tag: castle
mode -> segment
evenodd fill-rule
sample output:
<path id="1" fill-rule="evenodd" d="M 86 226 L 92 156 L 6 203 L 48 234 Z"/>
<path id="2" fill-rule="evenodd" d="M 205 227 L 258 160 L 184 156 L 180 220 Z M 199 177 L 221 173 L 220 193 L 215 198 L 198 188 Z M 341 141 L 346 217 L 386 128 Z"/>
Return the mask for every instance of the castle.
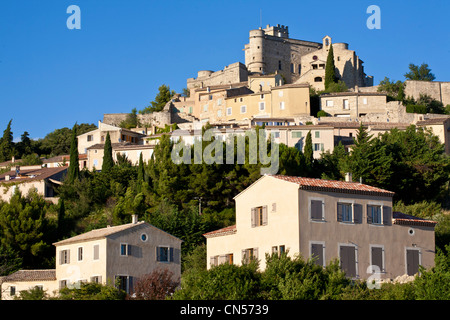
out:
<path id="1" fill-rule="evenodd" d="M 221 85 L 226 85 L 248 81 L 248 77 L 252 75 L 263 75 L 279 73 L 282 77 L 285 84 L 294 84 L 307 83 L 319 90 L 324 90 L 325 65 L 329 49 L 332 43 L 331 37 L 325 36 L 321 42 L 314 42 L 289 38 L 288 26 L 281 25 L 273 26 L 267 25 L 265 29 L 260 28 L 249 32 L 249 43 L 245 45 L 245 65 L 239 62 L 231 64 L 219 71 L 202 70 L 198 72 L 197 78 L 187 78 L 187 88 L 190 89 Z M 337 78 L 345 82 L 348 88 L 373 86 L 373 77 L 367 76 L 364 72 L 363 63 L 353 50 L 349 50 L 348 43 L 335 43 L 333 46 Z"/>

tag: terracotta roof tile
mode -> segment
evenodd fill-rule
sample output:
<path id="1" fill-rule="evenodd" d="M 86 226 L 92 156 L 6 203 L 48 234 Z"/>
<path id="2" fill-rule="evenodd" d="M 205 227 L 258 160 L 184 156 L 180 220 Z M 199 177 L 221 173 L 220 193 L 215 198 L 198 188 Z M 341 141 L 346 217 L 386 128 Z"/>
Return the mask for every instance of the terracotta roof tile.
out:
<path id="1" fill-rule="evenodd" d="M 277 175 L 271 175 L 272 177 L 294 183 L 298 184 L 300 187 L 300 189 L 309 190 L 324 191 L 343 192 L 348 193 L 363 194 L 385 196 L 394 196 L 394 192 L 382 189 L 368 185 L 355 182 L 350 182 L 309 178 L 289 176 Z"/>
<path id="2" fill-rule="evenodd" d="M 51 281 L 56 280 L 56 273 L 55 269 L 44 269 L 42 270 L 20 270 L 5 277 L 2 277 L 2 282 L 8 282 L 29 281 Z"/>
<path id="3" fill-rule="evenodd" d="M 0 175 L 0 183 L 21 183 L 33 181 L 43 180 L 48 178 L 63 171 L 67 170 L 67 167 L 57 167 L 51 168 L 43 167 L 45 168 L 33 169 L 26 169 L 20 170 L 20 176 L 16 178 L 16 170 L 12 171 L 6 172 Z M 5 178 L 8 174 L 11 180 L 5 182 Z"/>
<path id="4" fill-rule="evenodd" d="M 204 234 L 202 235 L 206 237 L 207 238 L 219 236 L 227 235 L 236 233 L 236 225 L 232 225 L 221 229 L 215 230 Z"/>
<path id="5" fill-rule="evenodd" d="M 434 221 L 417 217 L 399 212 L 393 212 L 393 218 L 394 224 L 407 225 L 429 226 L 435 226 L 438 222 Z"/>

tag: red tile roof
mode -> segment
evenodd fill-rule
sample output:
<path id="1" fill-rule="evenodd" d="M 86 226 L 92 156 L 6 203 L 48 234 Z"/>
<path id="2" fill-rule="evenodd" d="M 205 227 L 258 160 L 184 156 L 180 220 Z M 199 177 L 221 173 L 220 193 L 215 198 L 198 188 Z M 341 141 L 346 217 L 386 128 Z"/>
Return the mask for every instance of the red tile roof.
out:
<path id="1" fill-rule="evenodd" d="M 277 175 L 270 175 L 273 177 L 282 180 L 298 184 L 302 190 L 323 191 L 340 192 L 349 193 L 370 195 L 387 196 L 394 197 L 394 192 L 382 189 L 368 185 L 355 182 L 350 182 L 309 178 L 291 176 Z"/>
<path id="2" fill-rule="evenodd" d="M 393 218 L 394 224 L 405 225 L 429 226 L 434 226 L 438 223 L 435 221 L 429 220 L 409 215 L 399 212 L 393 212 Z"/>
<path id="3" fill-rule="evenodd" d="M 227 235 L 236 233 L 236 225 L 232 225 L 221 229 L 215 230 L 204 234 L 202 235 L 206 237 L 207 238 L 219 236 Z"/>

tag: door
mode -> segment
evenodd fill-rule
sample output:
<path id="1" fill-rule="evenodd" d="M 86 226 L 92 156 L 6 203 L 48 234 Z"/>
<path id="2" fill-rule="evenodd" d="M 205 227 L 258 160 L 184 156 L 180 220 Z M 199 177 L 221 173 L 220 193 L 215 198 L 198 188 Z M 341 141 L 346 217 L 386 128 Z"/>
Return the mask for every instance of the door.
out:
<path id="1" fill-rule="evenodd" d="M 407 274 L 411 276 L 411 275 L 415 275 L 419 270 L 419 250 L 413 249 L 407 249 L 406 254 L 407 270 Z"/>
<path id="2" fill-rule="evenodd" d="M 347 277 L 352 277 L 350 278 L 356 277 L 356 250 L 355 246 L 340 246 L 340 263 L 341 269 L 345 272 Z"/>

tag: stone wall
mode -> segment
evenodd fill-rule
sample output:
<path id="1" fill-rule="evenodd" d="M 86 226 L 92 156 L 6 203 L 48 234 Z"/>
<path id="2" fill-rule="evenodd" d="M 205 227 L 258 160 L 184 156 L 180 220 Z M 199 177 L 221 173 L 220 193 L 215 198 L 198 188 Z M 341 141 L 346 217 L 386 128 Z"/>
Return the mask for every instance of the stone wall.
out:
<path id="1" fill-rule="evenodd" d="M 240 62 L 236 62 L 227 66 L 223 69 L 215 72 L 207 70 L 199 71 L 197 78 L 191 78 L 187 79 L 187 89 L 200 88 L 210 86 L 230 84 L 236 83 L 243 82 L 248 80 L 248 72 L 246 66 Z"/>
<path id="2" fill-rule="evenodd" d="M 417 100 L 420 96 L 420 94 L 426 94 L 430 96 L 434 99 L 443 103 L 444 107 L 445 106 L 450 103 L 450 82 L 425 81 L 411 80 L 407 80 L 405 87 L 405 95 L 410 96 Z"/>

